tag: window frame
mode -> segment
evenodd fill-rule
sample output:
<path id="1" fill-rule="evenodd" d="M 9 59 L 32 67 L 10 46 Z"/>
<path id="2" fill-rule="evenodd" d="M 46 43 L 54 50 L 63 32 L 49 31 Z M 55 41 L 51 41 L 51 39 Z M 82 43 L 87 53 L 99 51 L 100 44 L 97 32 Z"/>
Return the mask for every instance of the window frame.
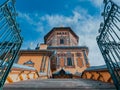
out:
<path id="1" fill-rule="evenodd" d="M 72 58 L 71 57 L 67 57 L 67 66 L 73 66 Z"/>
<path id="2" fill-rule="evenodd" d="M 64 39 L 62 39 L 64 38 L 60 39 L 60 44 L 64 44 Z"/>

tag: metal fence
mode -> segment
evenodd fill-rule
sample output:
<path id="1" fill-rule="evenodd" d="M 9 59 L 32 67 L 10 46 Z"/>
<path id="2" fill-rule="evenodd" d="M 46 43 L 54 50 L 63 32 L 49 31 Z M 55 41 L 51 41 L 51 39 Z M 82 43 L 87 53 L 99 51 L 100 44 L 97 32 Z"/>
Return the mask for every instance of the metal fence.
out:
<path id="1" fill-rule="evenodd" d="M 114 83 L 117 89 L 118 90 L 120 90 L 120 7 L 116 4 L 110 0 L 104 0 L 104 5 L 105 3 L 104 9 L 104 13 L 103 11 L 102 15 L 104 19 L 104 23 L 101 23 L 100 26 L 99 33 L 100 33 L 98 37 L 97 38 L 97 42 L 104 59 L 107 66 L 107 68 L 108 68 Z"/>
<path id="2" fill-rule="evenodd" d="M 22 39 L 20 35 L 20 31 L 19 26 L 16 22 L 16 14 L 17 16 L 14 5 L 15 1 L 16 0 L 8 0 L 0 6 L 0 89 L 2 88 L 4 84 L 9 73 L 13 63 L 16 58 L 17 54 L 18 53 L 22 43 Z"/>

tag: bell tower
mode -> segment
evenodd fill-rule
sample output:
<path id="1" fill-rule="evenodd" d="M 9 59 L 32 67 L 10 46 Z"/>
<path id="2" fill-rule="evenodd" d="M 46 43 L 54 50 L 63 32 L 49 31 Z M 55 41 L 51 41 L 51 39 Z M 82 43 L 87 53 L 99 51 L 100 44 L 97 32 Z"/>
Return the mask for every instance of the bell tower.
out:
<path id="1" fill-rule="evenodd" d="M 70 27 L 56 27 L 52 29 L 44 38 L 45 44 L 47 44 L 49 46 L 77 46 L 78 45 L 79 37 L 72 31 Z"/>

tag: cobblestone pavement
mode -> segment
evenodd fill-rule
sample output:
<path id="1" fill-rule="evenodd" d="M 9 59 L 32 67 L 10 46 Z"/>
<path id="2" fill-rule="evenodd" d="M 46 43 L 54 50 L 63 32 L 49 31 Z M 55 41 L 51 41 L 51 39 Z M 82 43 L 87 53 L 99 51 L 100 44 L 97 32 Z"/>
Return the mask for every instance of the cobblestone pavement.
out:
<path id="1" fill-rule="evenodd" d="M 39 80 L 30 80 L 18 82 L 10 84 L 6 84 L 3 89 L 4 90 L 109 90 L 107 89 L 112 90 L 116 90 L 113 84 L 100 82 L 100 81 L 87 80 L 81 79 L 51 79 L 43 80 L 37 79 Z"/>

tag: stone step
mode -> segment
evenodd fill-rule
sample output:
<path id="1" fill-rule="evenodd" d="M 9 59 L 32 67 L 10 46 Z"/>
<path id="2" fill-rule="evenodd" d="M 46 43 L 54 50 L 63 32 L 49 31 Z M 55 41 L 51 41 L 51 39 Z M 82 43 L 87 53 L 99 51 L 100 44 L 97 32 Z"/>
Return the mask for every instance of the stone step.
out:
<path id="1" fill-rule="evenodd" d="M 37 79 L 39 80 L 30 80 L 18 82 L 10 84 L 6 84 L 3 89 L 4 90 L 116 90 L 114 85 L 110 83 L 106 83 L 98 81 L 89 80 L 81 79 L 51 79 L 43 80 Z"/>

